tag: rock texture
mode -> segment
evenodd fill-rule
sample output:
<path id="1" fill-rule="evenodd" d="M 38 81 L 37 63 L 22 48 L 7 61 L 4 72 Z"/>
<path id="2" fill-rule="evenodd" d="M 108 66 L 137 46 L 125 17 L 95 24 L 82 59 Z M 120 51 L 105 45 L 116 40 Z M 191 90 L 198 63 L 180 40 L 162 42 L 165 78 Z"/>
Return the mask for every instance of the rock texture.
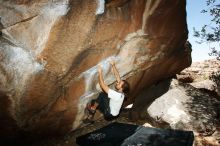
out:
<path id="1" fill-rule="evenodd" d="M 200 89 L 204 89 L 212 92 L 216 92 L 219 97 L 220 95 L 220 78 L 219 80 L 220 74 L 220 61 L 216 59 L 210 59 L 212 60 L 207 60 L 199 62 L 193 62 L 191 66 L 185 69 L 179 74 L 177 75 L 177 79 L 180 81 L 187 83 L 189 83 L 196 88 Z"/>
<path id="2" fill-rule="evenodd" d="M 163 1 L 159 0 L 96 0 L 98 1 L 84 0 L 79 1 L 71 0 L 35 0 L 31 1 L 25 0 L 0 0 L 1 31 L 0 48 L 0 120 L 0 135 L 15 137 L 21 132 L 26 132 L 39 135 L 52 133 L 61 134 L 77 128 L 81 123 L 86 103 L 96 96 L 100 91 L 97 81 L 97 64 L 102 64 L 105 77 L 105 82 L 110 85 L 115 82 L 110 70 L 109 60 L 115 60 L 121 76 L 129 81 L 131 85 L 131 93 L 127 102 L 135 102 L 134 106 L 138 107 L 140 102 L 144 102 L 144 98 L 138 96 L 141 90 L 148 87 L 159 80 L 172 76 L 191 64 L 190 47 L 186 42 L 188 33 L 186 22 L 185 0 L 178 1 L 168 0 Z"/>
<path id="3" fill-rule="evenodd" d="M 210 132 L 214 133 L 216 129 L 216 123 L 220 120 L 219 117 L 220 110 L 219 105 L 220 107 L 220 101 L 206 93 L 199 90 L 188 84 L 177 83 L 179 82 L 175 80 L 170 84 L 172 84 L 169 91 L 153 102 L 148 109 L 149 114 L 155 119 L 159 121 L 161 120 L 169 123 L 172 128 L 176 129 L 189 130 L 193 130 L 193 131 L 206 133 Z"/>
<path id="4" fill-rule="evenodd" d="M 220 61 L 216 59 L 209 59 L 211 60 L 207 60 L 199 62 L 193 62 L 190 67 L 187 68 L 183 70 L 180 74 L 190 75 L 193 79 L 193 82 L 203 81 L 210 78 L 210 76 L 214 73 L 216 73 L 220 71 Z"/>
<path id="5" fill-rule="evenodd" d="M 147 110 L 147 114 L 145 110 L 145 116 L 148 114 L 160 127 L 164 127 L 164 123 L 173 129 L 177 129 L 194 131 L 196 137 L 196 145 L 199 145 L 201 139 L 205 138 L 209 138 L 208 142 L 216 143 L 216 146 L 220 144 L 219 140 L 220 130 L 220 100 L 200 89 L 198 89 L 189 84 L 178 82 L 175 78 L 171 83 L 170 89 L 164 94 L 158 98 L 151 104 Z M 208 144 L 203 144 L 206 145 Z"/>
<path id="6" fill-rule="evenodd" d="M 192 83 L 191 84 L 193 87 L 201 89 L 206 89 L 210 91 L 214 91 L 215 92 L 216 91 L 217 93 L 217 88 L 218 88 L 216 83 L 210 80 L 206 79 L 207 80 Z"/>
<path id="7" fill-rule="evenodd" d="M 161 127 L 167 127 L 174 129 L 190 130 L 194 131 L 196 138 L 194 143 L 196 146 L 205 145 L 219 145 L 220 143 L 219 139 L 220 133 L 220 109 L 219 82 L 219 78 L 213 78 L 213 75 L 218 75 L 220 70 L 220 60 L 213 59 L 199 62 L 195 62 L 188 68 L 184 69 L 181 73 L 177 75 L 176 79 L 170 80 L 165 80 L 156 84 L 151 86 L 152 90 L 146 91 L 148 96 L 148 101 L 150 100 L 152 104 L 149 104 L 149 106 L 144 108 L 139 108 L 142 112 L 142 117 L 150 116 L 150 120 L 154 122 Z M 155 95 L 155 90 L 157 91 Z M 164 93 L 166 94 L 159 94 Z"/>

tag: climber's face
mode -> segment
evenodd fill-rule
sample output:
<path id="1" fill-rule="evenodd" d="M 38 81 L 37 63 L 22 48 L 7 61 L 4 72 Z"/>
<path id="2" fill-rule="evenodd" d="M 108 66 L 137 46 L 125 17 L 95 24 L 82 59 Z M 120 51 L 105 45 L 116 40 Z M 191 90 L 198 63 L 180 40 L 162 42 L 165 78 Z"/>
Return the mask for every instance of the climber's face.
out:
<path id="1" fill-rule="evenodd" d="M 124 81 L 119 81 L 121 82 L 116 82 L 115 88 L 118 90 L 121 90 L 122 92 L 122 86 L 123 88 Z"/>

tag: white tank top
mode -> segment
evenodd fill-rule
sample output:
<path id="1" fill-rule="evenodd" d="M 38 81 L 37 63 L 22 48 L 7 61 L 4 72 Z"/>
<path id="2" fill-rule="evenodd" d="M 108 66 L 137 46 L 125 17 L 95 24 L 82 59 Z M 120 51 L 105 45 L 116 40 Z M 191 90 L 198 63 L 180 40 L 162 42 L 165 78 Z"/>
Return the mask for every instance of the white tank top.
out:
<path id="1" fill-rule="evenodd" d="M 115 91 L 111 89 L 110 88 L 108 92 L 108 96 L 110 99 L 109 105 L 110 107 L 110 112 L 113 116 L 117 116 L 119 114 L 124 98 L 125 97 L 123 93 L 120 93 Z"/>

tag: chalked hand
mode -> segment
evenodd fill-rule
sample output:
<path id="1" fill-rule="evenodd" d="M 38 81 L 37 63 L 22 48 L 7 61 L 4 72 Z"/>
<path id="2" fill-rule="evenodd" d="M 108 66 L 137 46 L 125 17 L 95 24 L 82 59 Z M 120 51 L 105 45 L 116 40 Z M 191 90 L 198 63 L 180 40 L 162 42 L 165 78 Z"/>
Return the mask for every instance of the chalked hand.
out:
<path id="1" fill-rule="evenodd" d="M 98 68 L 98 72 L 101 73 L 102 71 L 102 67 L 99 63 Z"/>
<path id="2" fill-rule="evenodd" d="M 113 60 L 109 61 L 109 62 L 113 67 L 115 65 L 115 61 Z"/>

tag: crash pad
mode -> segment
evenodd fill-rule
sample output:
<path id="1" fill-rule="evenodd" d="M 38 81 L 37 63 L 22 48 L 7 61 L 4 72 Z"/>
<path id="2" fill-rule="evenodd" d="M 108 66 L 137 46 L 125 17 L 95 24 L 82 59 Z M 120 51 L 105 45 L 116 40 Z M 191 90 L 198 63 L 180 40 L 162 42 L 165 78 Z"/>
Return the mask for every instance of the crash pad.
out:
<path id="1" fill-rule="evenodd" d="M 186 131 L 176 130 L 166 129 L 152 128 L 136 125 L 122 123 L 114 122 L 102 128 L 76 138 L 76 143 L 81 146 L 192 146 L 194 138 L 193 132 L 191 131 Z"/>

